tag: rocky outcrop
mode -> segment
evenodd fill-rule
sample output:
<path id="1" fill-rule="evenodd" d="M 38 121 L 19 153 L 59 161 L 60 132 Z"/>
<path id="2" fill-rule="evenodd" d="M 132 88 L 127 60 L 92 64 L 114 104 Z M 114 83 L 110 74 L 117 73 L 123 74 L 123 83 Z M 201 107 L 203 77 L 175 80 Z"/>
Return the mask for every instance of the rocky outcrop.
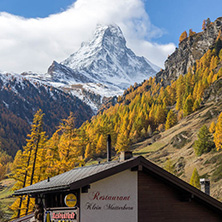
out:
<path id="1" fill-rule="evenodd" d="M 101 107 L 98 111 L 98 113 L 103 113 L 103 111 L 109 109 L 111 107 L 116 105 L 117 103 L 117 96 L 113 96 L 115 97 L 110 97 L 108 98 L 104 97 L 103 100 Z"/>
<path id="2" fill-rule="evenodd" d="M 210 87 L 205 90 L 203 97 L 203 103 L 210 102 L 217 102 L 222 101 L 222 79 L 219 79 L 213 83 Z"/>
<path id="3" fill-rule="evenodd" d="M 195 63 L 196 60 L 200 59 L 209 48 L 210 48 L 217 38 L 218 34 L 221 29 L 222 32 L 222 17 L 220 17 L 206 27 L 206 29 L 199 33 L 197 33 L 192 36 L 185 39 L 180 43 L 178 48 L 176 48 L 175 52 L 169 56 L 167 60 L 165 62 L 165 70 L 160 71 L 156 76 L 156 81 L 158 82 L 162 82 L 163 85 L 169 85 L 172 80 L 176 80 L 180 74 L 181 75 L 186 74 L 188 71 L 189 67 L 192 67 Z"/>
<path id="4" fill-rule="evenodd" d="M 70 83 L 70 80 L 74 80 L 75 83 L 80 83 L 78 82 L 85 83 L 86 83 L 90 81 L 92 82 L 92 80 L 91 80 L 85 76 L 79 73 L 77 73 L 72 69 L 56 62 L 57 61 L 53 61 L 52 65 L 48 68 L 48 73 L 50 76 L 51 77 L 50 80 L 57 83 L 58 82 L 66 84 Z"/>

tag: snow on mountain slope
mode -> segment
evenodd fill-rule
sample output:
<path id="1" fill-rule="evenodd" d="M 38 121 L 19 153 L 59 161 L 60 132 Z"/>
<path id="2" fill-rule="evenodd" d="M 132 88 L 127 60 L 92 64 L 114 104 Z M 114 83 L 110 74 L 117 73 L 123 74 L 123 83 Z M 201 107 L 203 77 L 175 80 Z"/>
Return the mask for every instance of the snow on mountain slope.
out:
<path id="1" fill-rule="evenodd" d="M 31 73 L 16 74 L 0 73 L 0 119 L 1 127 L 0 134 L 1 148 L 9 154 L 13 156 L 16 154 L 17 150 L 22 148 L 25 143 L 25 139 L 30 129 L 30 125 L 33 119 L 33 115 L 40 109 L 44 112 L 44 129 L 47 133 L 47 135 L 51 136 L 59 125 L 62 119 L 66 119 L 70 114 L 71 111 L 76 119 L 75 123 L 78 128 L 81 124 L 93 116 L 93 112 L 91 108 L 78 98 L 64 91 L 49 85 L 48 82 L 37 80 L 38 76 Z"/>
<path id="2" fill-rule="evenodd" d="M 64 88 L 80 98 L 92 107 L 96 111 L 102 103 L 104 97 L 109 97 L 122 94 L 123 90 L 136 82 L 139 83 L 148 78 L 155 75 L 160 69 L 145 58 L 143 57 L 136 56 L 134 52 L 126 46 L 126 41 L 120 28 L 115 25 L 105 25 L 107 26 L 98 25 L 91 41 L 83 43 L 78 51 L 62 62 L 60 64 L 54 61 L 48 70 L 47 80 L 54 86 L 61 84 L 61 87 Z M 95 96 L 96 100 L 93 100 L 93 96 Z"/>
<path id="3" fill-rule="evenodd" d="M 6 131 L 2 130 L 0 133 L 0 138 L 4 150 L 9 147 L 6 140 L 4 140 L 6 135 L 12 135 L 12 150 L 7 152 L 14 155 L 18 148 L 24 144 L 26 134 L 35 112 L 40 108 L 45 112 L 46 125 L 46 131 L 52 133 L 56 126 L 58 126 L 61 119 L 67 118 L 70 111 L 74 113 L 77 121 L 77 126 L 80 126 L 85 120 L 89 119 L 96 113 L 103 103 L 107 101 L 111 97 L 123 94 L 123 90 L 136 82 L 139 83 L 151 76 L 154 76 L 158 68 L 143 57 L 136 56 L 134 52 L 126 46 L 126 41 L 121 30 L 118 26 L 112 25 L 102 26 L 100 24 L 97 28 L 91 41 L 82 44 L 79 50 L 64 61 L 60 63 L 54 61 L 45 74 L 38 74 L 30 72 L 25 72 L 21 74 L 0 72 L 0 108 L 2 123 L 6 123 L 3 127 Z M 18 137 L 23 138 L 21 143 L 16 143 Z M 17 123 L 20 123 L 19 132 L 16 131 Z M 116 99 L 112 101 L 116 103 Z"/>
<path id="4" fill-rule="evenodd" d="M 134 84 L 136 82 L 141 82 L 150 76 L 153 76 L 156 72 L 149 64 L 145 58 L 136 56 L 130 49 L 126 47 L 126 41 L 124 37 L 122 32 L 119 27 L 114 25 L 104 26 L 98 25 L 96 30 L 94 34 L 94 38 L 88 43 L 83 43 L 81 47 L 77 52 L 73 54 L 67 59 L 61 63 L 61 64 L 73 69 L 76 73 L 80 73 L 93 80 L 91 82 L 100 82 L 117 85 L 122 88 L 126 85 Z"/>

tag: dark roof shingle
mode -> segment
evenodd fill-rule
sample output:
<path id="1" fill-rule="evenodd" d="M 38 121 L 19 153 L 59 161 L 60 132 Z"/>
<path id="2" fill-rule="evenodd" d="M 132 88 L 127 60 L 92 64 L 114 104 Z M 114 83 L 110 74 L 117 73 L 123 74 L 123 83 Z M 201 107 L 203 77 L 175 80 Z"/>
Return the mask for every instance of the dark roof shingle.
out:
<path id="1" fill-rule="evenodd" d="M 135 158 L 130 159 L 130 160 L 122 162 L 116 161 L 112 161 L 95 165 L 86 166 L 72 169 L 72 170 L 66 172 L 51 178 L 42 181 L 27 187 L 23 188 L 19 190 L 15 191 L 14 195 L 21 195 L 41 192 L 45 192 L 58 190 L 63 189 L 61 190 L 69 189 L 73 184 L 82 182 L 81 186 L 75 188 L 79 188 L 85 185 L 84 180 L 90 181 L 89 180 L 89 178 L 91 178 L 90 182 L 93 182 L 97 180 L 92 179 L 96 176 L 100 178 L 102 177 L 101 173 L 105 174 L 103 173 L 109 173 L 110 170 L 113 171 L 113 169 L 117 169 L 118 172 L 118 166 L 124 165 L 128 162 L 137 159 Z M 123 169 L 125 169 L 124 166 Z"/>
<path id="2" fill-rule="evenodd" d="M 179 190 L 182 190 L 190 193 L 193 198 L 203 203 L 214 210 L 219 211 L 222 215 L 222 203 L 192 186 L 184 181 L 173 175 L 149 161 L 140 155 L 139 157 L 132 158 L 124 161 L 113 161 L 100 164 L 76 168 L 62 174 L 52 177 L 49 181 L 45 180 L 19 190 L 15 191 L 14 195 L 19 195 L 34 194 L 59 191 L 72 190 L 78 189 L 85 186 L 102 179 L 118 173 L 128 169 L 134 169 L 137 167 L 141 169 L 145 172 L 156 176 L 167 183 Z"/>

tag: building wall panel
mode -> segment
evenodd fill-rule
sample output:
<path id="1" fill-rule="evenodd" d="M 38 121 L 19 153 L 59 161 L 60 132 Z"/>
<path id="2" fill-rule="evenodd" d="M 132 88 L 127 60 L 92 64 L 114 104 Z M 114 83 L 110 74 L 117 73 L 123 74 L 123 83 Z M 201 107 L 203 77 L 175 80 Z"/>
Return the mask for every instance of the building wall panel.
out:
<path id="1" fill-rule="evenodd" d="M 206 206 L 192 198 L 188 194 L 176 189 L 162 180 L 147 173 L 140 171 L 138 173 L 138 207 L 139 205 L 138 214 L 138 222 L 163 222 L 167 221 L 174 222 L 184 222 L 192 221 L 207 222 L 222 221 L 222 216 L 214 212 Z"/>

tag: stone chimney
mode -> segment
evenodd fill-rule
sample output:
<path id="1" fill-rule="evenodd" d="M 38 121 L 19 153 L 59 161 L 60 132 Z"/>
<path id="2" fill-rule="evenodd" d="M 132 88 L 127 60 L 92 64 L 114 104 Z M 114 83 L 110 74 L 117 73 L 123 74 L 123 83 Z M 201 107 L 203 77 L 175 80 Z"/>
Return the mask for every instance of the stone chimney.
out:
<path id="1" fill-rule="evenodd" d="M 210 180 L 208 179 L 202 178 L 200 179 L 201 191 L 207 194 L 208 195 L 210 195 Z"/>
<path id="2" fill-rule="evenodd" d="M 129 159 L 133 157 L 132 151 L 122 151 L 120 154 L 120 158 L 119 156 L 120 161 L 123 161 Z"/>

